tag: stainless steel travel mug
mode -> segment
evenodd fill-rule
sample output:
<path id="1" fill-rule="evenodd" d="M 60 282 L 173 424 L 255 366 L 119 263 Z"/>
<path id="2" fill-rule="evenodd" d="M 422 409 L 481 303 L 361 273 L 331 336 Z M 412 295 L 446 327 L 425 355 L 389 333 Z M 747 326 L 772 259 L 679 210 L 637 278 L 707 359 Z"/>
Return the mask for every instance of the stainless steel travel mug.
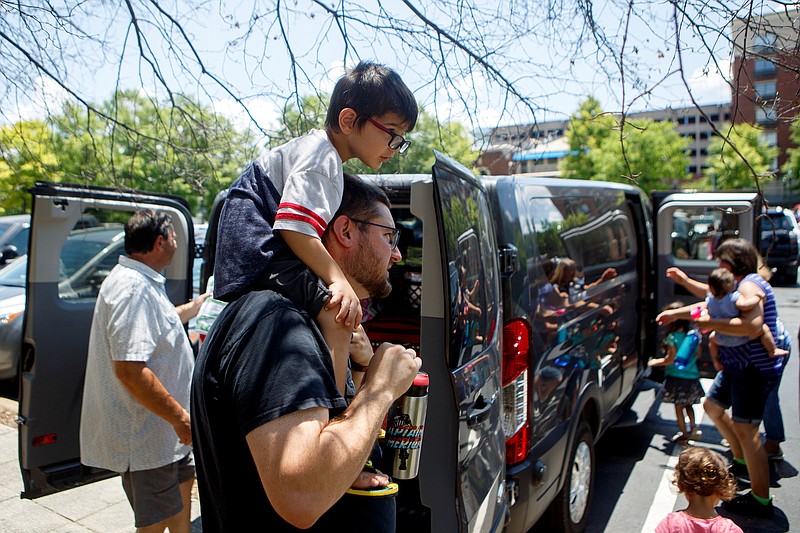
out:
<path id="1" fill-rule="evenodd" d="M 389 413 L 386 435 L 385 444 L 393 453 L 392 476 L 397 479 L 411 479 L 418 475 L 420 455 L 424 429 L 428 398 L 429 376 L 423 372 L 419 372 L 414 380 L 412 385 L 406 393 L 395 401 Z"/>

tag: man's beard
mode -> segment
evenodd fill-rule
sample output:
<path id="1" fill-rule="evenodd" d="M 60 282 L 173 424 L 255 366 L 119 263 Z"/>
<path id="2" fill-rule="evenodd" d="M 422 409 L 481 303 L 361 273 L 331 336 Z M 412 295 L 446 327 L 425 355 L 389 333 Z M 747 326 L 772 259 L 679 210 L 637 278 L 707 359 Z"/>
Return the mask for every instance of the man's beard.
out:
<path id="1" fill-rule="evenodd" d="M 392 289 L 387 270 L 387 265 L 383 265 L 379 264 L 375 254 L 367 247 L 362 239 L 359 244 L 359 248 L 357 252 L 348 256 L 345 262 L 347 273 L 356 281 L 361 284 L 371 297 L 376 298 L 383 298 L 389 295 Z"/>

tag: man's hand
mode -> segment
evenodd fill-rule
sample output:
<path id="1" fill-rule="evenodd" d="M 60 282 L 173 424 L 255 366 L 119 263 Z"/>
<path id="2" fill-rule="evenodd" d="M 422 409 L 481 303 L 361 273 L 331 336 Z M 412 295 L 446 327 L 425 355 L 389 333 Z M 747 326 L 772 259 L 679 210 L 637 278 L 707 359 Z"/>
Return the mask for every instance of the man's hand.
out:
<path id="1" fill-rule="evenodd" d="M 114 369 L 115 375 L 131 395 L 146 408 L 172 425 L 182 444 L 190 444 L 192 440 L 190 428 L 190 415 L 169 393 L 154 373 L 148 368 L 144 362 L 136 361 L 114 361 Z"/>
<path id="2" fill-rule="evenodd" d="M 362 317 L 362 310 L 360 300 L 350 285 L 346 280 L 332 282 L 328 287 L 332 294 L 324 309 L 329 310 L 334 309 L 338 306 L 340 307 L 339 311 L 335 318 L 336 322 L 343 322 L 345 326 L 350 327 L 355 331 L 361 323 Z"/>
<path id="3" fill-rule="evenodd" d="M 393 400 L 399 397 L 408 390 L 422 365 L 422 361 L 413 349 L 407 349 L 402 346 L 383 343 L 377 350 L 372 358 L 369 369 L 365 377 L 364 386 L 376 394 L 390 393 Z"/>
<path id="4" fill-rule="evenodd" d="M 173 428 L 177 435 L 181 444 L 190 445 L 192 444 L 191 424 L 190 415 L 185 409 L 179 419 L 172 423 Z"/>
<path id="5" fill-rule="evenodd" d="M 180 317 L 182 323 L 186 324 L 190 319 L 195 317 L 199 312 L 201 306 L 206 299 L 211 296 L 211 292 L 207 292 L 200 295 L 196 298 L 182 305 L 176 306 L 176 311 Z"/>

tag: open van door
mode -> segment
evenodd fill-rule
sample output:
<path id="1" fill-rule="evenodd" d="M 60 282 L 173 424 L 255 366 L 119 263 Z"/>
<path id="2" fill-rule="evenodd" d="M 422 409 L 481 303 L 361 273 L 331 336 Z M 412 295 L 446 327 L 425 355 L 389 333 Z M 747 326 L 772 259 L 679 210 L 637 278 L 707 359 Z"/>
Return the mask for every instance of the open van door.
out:
<path id="1" fill-rule="evenodd" d="M 88 340 L 95 301 L 101 284 L 124 252 L 124 224 L 135 209 L 150 208 L 166 211 L 172 216 L 178 248 L 171 265 L 165 270 L 167 294 L 174 303 L 181 304 L 191 299 L 192 261 L 194 254 L 194 234 L 188 205 L 183 198 L 135 192 L 46 183 L 38 183 L 31 190 L 33 201 L 26 295 L 22 360 L 20 366 L 19 429 L 19 458 L 24 487 L 22 498 L 35 498 L 114 475 L 110 472 L 81 466 L 79 452 L 79 427 Z"/>
<path id="2" fill-rule="evenodd" d="M 420 493 L 422 504 L 431 509 L 431 531 L 499 531 L 503 527 L 507 510 L 505 495 L 505 453 L 502 423 L 500 294 L 498 257 L 494 229 L 484 188 L 466 168 L 438 153 L 431 180 L 414 182 L 411 187 L 411 211 L 423 221 L 422 282 L 420 349 L 430 380 L 428 411 L 421 458 Z"/>
<path id="3" fill-rule="evenodd" d="M 751 242 L 759 249 L 760 234 L 758 217 L 761 213 L 761 200 L 756 192 L 697 192 L 693 193 L 654 193 L 654 208 L 656 212 L 656 298 L 658 311 L 671 302 L 680 301 L 687 305 L 699 299 L 681 286 L 666 278 L 666 270 L 670 267 L 680 268 L 691 278 L 705 282 L 709 273 L 719 266 L 713 256 L 715 248 L 725 240 L 732 238 L 743 238 Z M 700 358 L 701 371 L 709 369 L 710 361 L 706 358 Z"/>

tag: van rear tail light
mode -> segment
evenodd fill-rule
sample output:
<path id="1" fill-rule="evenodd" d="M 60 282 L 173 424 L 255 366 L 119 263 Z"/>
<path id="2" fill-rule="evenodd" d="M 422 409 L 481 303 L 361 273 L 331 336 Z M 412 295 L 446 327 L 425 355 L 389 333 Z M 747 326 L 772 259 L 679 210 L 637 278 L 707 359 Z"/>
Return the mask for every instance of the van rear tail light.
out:
<path id="1" fill-rule="evenodd" d="M 523 461 L 526 455 L 529 445 L 528 394 L 528 366 L 531 328 L 529 323 L 522 319 L 514 319 L 506 323 L 503 332 L 503 427 L 506 440 L 506 460 L 508 464 L 513 464 Z"/>
<path id="2" fill-rule="evenodd" d="M 57 442 L 57 434 L 53 433 L 47 434 L 41 436 L 33 437 L 31 444 L 35 447 L 46 445 L 53 444 Z"/>

